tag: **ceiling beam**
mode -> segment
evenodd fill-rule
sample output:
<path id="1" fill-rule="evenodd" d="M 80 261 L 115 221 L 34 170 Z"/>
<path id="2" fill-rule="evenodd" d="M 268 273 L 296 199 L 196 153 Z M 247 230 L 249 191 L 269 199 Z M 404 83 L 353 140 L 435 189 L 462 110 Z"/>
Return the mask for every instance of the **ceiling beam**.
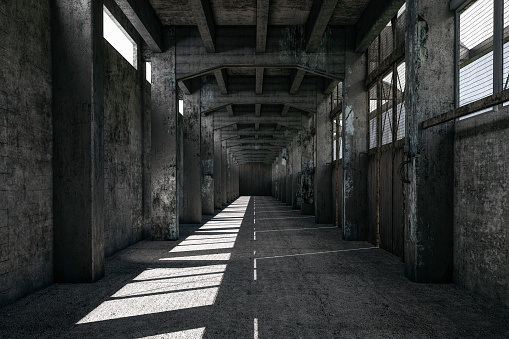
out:
<path id="1" fill-rule="evenodd" d="M 205 46 L 205 48 L 208 53 L 215 53 L 216 48 L 215 43 L 215 24 L 213 16 L 212 8 L 209 0 L 188 0 L 189 8 L 192 13 L 194 13 L 194 18 Z"/>
<path id="2" fill-rule="evenodd" d="M 405 0 L 371 0 L 370 2 L 359 19 L 355 27 L 356 31 L 356 52 L 362 53 L 366 51 L 371 43 L 381 32 L 391 20 L 398 12 L 405 2 Z"/>
<path id="3" fill-rule="evenodd" d="M 255 104 L 255 117 L 260 117 L 261 115 L 261 104 Z"/>
<path id="4" fill-rule="evenodd" d="M 329 80 L 323 83 L 325 84 L 324 88 L 324 95 L 328 95 L 332 93 L 332 92 L 336 87 L 339 84 L 339 80 Z"/>
<path id="5" fill-rule="evenodd" d="M 226 105 L 226 108 L 230 117 L 234 117 L 234 114 L 233 105 L 229 104 L 231 105 Z"/>
<path id="6" fill-rule="evenodd" d="M 148 0 L 114 0 L 118 6 L 126 16 L 149 47 L 154 52 L 163 52 L 165 49 L 163 45 L 163 26 L 153 8 Z"/>
<path id="7" fill-rule="evenodd" d="M 288 92 L 292 95 L 293 95 L 297 94 L 304 77 L 306 73 L 303 69 L 298 69 L 292 72 L 290 91 Z"/>
<path id="8" fill-rule="evenodd" d="M 264 72 L 264 68 L 262 67 L 257 67 L 256 70 L 256 89 L 255 91 L 257 95 L 261 95 L 263 92 L 263 84 Z"/>
<path id="9" fill-rule="evenodd" d="M 257 0 L 257 11 L 256 16 L 257 14 L 256 41 L 256 53 L 265 53 L 266 48 L 267 32 L 268 27 L 269 7 L 269 0 Z"/>
<path id="10" fill-rule="evenodd" d="M 260 126 L 260 124 L 259 123 L 255 123 L 255 131 L 258 131 Z"/>
<path id="11" fill-rule="evenodd" d="M 290 105 L 286 104 L 286 106 L 285 104 L 282 111 L 281 114 L 282 117 L 286 117 L 288 114 L 290 107 Z"/>
<path id="12" fill-rule="evenodd" d="M 208 109 L 202 111 L 202 114 L 206 116 L 226 107 L 234 105 L 255 105 L 255 116 L 261 116 L 261 107 L 262 103 L 268 105 L 286 105 L 292 108 L 300 111 L 308 116 L 311 116 L 317 112 L 315 112 L 310 110 L 302 107 L 298 107 L 290 103 L 279 102 L 279 103 L 270 102 L 266 102 L 263 100 L 258 100 L 262 102 L 240 102 L 230 103 L 218 106 Z M 257 97 L 253 97 L 253 99 L 255 98 Z M 267 98 L 260 98 L 263 99 Z"/>
<path id="13" fill-rule="evenodd" d="M 218 84 L 220 91 L 222 95 L 227 95 L 228 93 L 228 82 L 226 69 L 223 68 L 214 70 L 214 75 Z"/>
<path id="14" fill-rule="evenodd" d="M 328 23 L 330 19 L 337 4 L 338 0 L 314 0 L 310 11 L 306 25 L 306 33 L 307 37 L 306 52 L 316 52 L 319 46 Z"/>

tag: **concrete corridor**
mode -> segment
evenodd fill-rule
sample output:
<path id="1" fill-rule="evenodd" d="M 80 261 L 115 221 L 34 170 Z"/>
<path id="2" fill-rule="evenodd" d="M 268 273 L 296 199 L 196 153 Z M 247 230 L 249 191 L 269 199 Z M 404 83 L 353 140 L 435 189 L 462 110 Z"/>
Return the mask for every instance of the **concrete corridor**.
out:
<path id="1" fill-rule="evenodd" d="M 0 310 L 0 338 L 301 338 L 509 338 L 509 310 L 486 300 L 455 285 L 415 284 L 404 278 L 400 259 L 365 242 L 348 242 L 341 240 L 341 231 L 329 225 L 315 225 L 313 217 L 305 216 L 270 197 L 241 197 L 200 225 L 181 225 L 181 239 L 177 242 L 141 242 L 109 258 L 106 264 L 106 277 L 94 284 L 55 284 L 28 296 Z"/>

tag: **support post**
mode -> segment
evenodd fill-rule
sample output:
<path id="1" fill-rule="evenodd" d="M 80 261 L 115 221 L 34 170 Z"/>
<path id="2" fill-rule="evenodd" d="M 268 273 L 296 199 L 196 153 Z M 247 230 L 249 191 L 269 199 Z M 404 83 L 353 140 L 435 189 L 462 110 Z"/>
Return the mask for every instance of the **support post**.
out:
<path id="1" fill-rule="evenodd" d="M 406 21 L 406 75 L 407 91 L 405 95 L 405 104 L 407 115 L 407 133 L 405 141 L 405 156 L 410 163 L 407 167 L 407 178 L 411 183 L 406 185 L 405 248 L 405 275 L 413 281 L 429 283 L 452 282 L 453 242 L 453 221 L 454 161 L 453 149 L 454 145 L 454 121 L 448 122 L 426 129 L 419 128 L 423 121 L 453 109 L 454 101 L 454 13 L 449 10 L 447 2 L 436 0 L 407 0 Z"/>
<path id="2" fill-rule="evenodd" d="M 202 212 L 201 189 L 201 175 L 200 130 L 200 96 L 200 91 L 196 91 L 189 95 L 184 95 L 183 130 L 183 198 L 182 223 L 201 223 Z"/>
<path id="3" fill-rule="evenodd" d="M 222 190 L 224 190 L 224 187 L 222 187 L 222 165 L 221 154 L 222 150 L 221 145 L 221 130 L 214 130 L 214 162 L 213 167 L 214 165 L 214 209 L 222 209 Z"/>
<path id="4" fill-rule="evenodd" d="M 368 130 L 368 105 L 366 92 L 364 87 L 366 72 L 366 57 L 364 53 L 355 53 L 355 35 L 350 30 L 347 34 L 346 69 L 343 90 L 343 126 L 342 135 L 344 148 L 343 161 L 343 239 L 348 240 L 366 240 L 367 182 L 367 159 L 366 154 L 368 146 L 367 142 Z"/>
<path id="5" fill-rule="evenodd" d="M 317 84 L 317 103 L 315 145 L 316 161 L 316 167 L 314 179 L 315 215 L 315 223 L 320 224 L 332 224 L 333 220 L 333 198 L 331 189 L 332 185 L 332 124 L 329 116 L 331 108 L 331 95 L 323 95 L 323 85 L 320 79 Z"/>
<path id="6" fill-rule="evenodd" d="M 309 117 L 305 116 L 302 116 L 301 145 L 301 195 L 302 199 L 301 204 L 301 213 L 304 215 L 315 215 L 314 204 L 314 162 L 315 158 L 314 137 L 315 131 L 314 116 Z"/>
<path id="7" fill-rule="evenodd" d="M 151 111 L 152 149 L 151 154 L 152 208 L 151 212 L 152 222 L 152 240 L 177 240 L 179 236 L 179 214 L 178 165 L 180 158 L 178 137 L 178 98 L 176 90 L 176 76 L 175 33 L 174 28 L 166 28 L 164 32 L 164 38 L 166 46 L 170 46 L 167 50 L 161 53 L 153 53 L 151 58 L 152 74 L 151 103 Z"/>
<path id="8" fill-rule="evenodd" d="M 54 281 L 59 282 L 95 282 L 104 276 L 104 106 L 103 24 L 103 9 L 101 1 L 81 0 L 71 3 L 61 0 L 55 0 L 52 7 L 53 109 L 53 191 L 54 231 L 53 235 L 54 249 Z"/>
<path id="9" fill-rule="evenodd" d="M 214 177 L 214 136 L 213 123 L 214 115 L 208 115 L 206 116 L 201 116 L 201 147 L 200 151 L 201 161 L 201 192 L 202 214 L 209 215 L 214 215 L 214 209 L 215 182 Z M 202 91 L 208 91 L 208 86 L 202 86 Z"/>

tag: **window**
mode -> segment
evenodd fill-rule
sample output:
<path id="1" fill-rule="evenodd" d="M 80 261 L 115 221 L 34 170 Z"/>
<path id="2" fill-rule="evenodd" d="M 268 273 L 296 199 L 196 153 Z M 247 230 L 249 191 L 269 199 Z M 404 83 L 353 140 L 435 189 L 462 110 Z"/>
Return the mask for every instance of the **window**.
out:
<path id="1" fill-rule="evenodd" d="M 493 94 L 494 84 L 494 55 L 493 51 L 494 19 L 494 0 L 477 0 L 471 2 L 459 12 L 459 44 L 458 48 L 459 56 L 459 107 L 483 98 Z"/>
<path id="2" fill-rule="evenodd" d="M 132 66 L 136 68 L 137 56 L 137 46 L 134 41 L 125 31 L 122 27 L 116 20 L 110 12 L 103 6 L 103 36 Z"/>
<path id="3" fill-rule="evenodd" d="M 151 83 L 151 64 L 150 62 L 146 62 L 145 65 L 146 76 L 146 80 L 150 83 Z"/>
<path id="4" fill-rule="evenodd" d="M 182 115 L 183 115 L 184 109 L 183 105 L 184 107 L 183 101 L 181 98 L 179 101 L 179 114 Z"/>

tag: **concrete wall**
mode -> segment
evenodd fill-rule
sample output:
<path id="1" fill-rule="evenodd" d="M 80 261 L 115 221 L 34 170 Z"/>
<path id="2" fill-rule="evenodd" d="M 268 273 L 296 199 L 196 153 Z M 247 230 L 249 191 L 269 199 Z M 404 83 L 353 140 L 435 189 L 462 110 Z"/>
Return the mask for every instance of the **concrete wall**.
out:
<path id="1" fill-rule="evenodd" d="M 272 176 L 272 164 L 256 163 L 247 163 L 239 165 L 239 196 L 271 196 Z"/>
<path id="2" fill-rule="evenodd" d="M 509 248 L 507 244 L 509 240 L 509 210 L 508 179 L 509 157 L 509 145 L 503 140 L 509 140 L 509 127 L 508 108 L 498 112 L 485 114 L 457 122 L 455 130 L 455 150 L 454 165 L 455 171 L 454 192 L 454 281 L 458 284 L 509 306 Z"/>
<path id="3" fill-rule="evenodd" d="M 52 207 L 53 201 L 52 178 L 52 71 L 50 30 L 51 22 L 50 0 L 33 2 L 13 1 L 0 1 L 0 103 L 0 307 L 51 283 L 53 278 L 53 218 Z"/>
<path id="4" fill-rule="evenodd" d="M 144 136 L 150 139 L 149 131 L 143 131 L 148 127 L 144 123 L 150 102 L 150 84 L 145 80 L 143 64 L 140 62 L 136 71 L 105 39 L 104 43 L 105 71 L 104 85 L 105 115 L 104 137 L 105 142 L 105 256 L 109 255 L 143 239 L 148 231 L 144 216 L 143 202 L 144 186 L 144 170 L 143 166 L 144 152 Z"/>

